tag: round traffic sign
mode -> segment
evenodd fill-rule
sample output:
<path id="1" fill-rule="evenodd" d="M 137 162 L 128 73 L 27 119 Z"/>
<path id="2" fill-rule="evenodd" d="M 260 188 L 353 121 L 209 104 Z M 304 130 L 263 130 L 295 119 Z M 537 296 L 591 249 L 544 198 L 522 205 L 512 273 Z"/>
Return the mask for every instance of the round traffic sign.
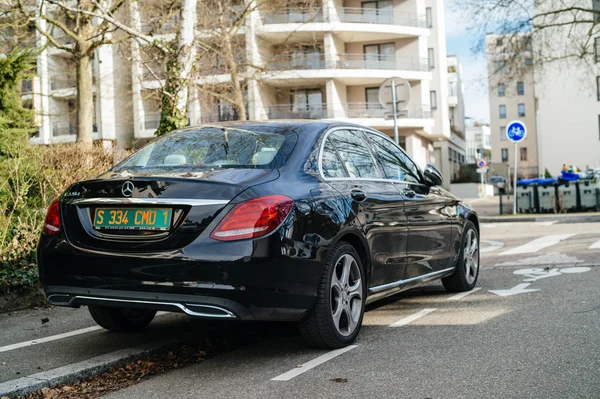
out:
<path id="1" fill-rule="evenodd" d="M 390 112 L 393 112 L 392 80 L 393 81 L 396 89 L 396 101 L 397 111 L 405 109 L 408 105 L 411 95 L 411 87 L 409 82 L 405 79 L 397 77 L 387 78 L 380 86 L 378 98 L 382 106 Z"/>
<path id="2" fill-rule="evenodd" d="M 512 121 L 507 125 L 506 130 L 506 134 L 509 140 L 516 143 L 523 141 L 526 137 L 527 131 L 526 127 L 524 123 L 520 121 Z"/>
<path id="3" fill-rule="evenodd" d="M 477 167 L 479 168 L 483 168 L 487 166 L 487 160 L 485 159 L 479 159 L 477 162 Z"/>

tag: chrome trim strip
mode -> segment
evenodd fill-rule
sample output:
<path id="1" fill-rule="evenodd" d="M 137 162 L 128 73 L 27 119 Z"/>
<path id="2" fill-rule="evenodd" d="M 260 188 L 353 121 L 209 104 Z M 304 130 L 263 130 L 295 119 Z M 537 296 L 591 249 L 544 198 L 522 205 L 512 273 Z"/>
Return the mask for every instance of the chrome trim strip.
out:
<path id="1" fill-rule="evenodd" d="M 163 198 L 83 198 L 70 201 L 69 202 L 73 204 L 142 204 L 149 205 L 147 204 L 162 205 L 186 205 L 197 206 L 220 205 L 228 204 L 230 200 L 197 199 Z"/>
<path id="2" fill-rule="evenodd" d="M 134 303 L 167 306 L 174 306 L 180 309 L 185 313 L 191 316 L 213 318 L 231 318 L 235 319 L 236 317 L 232 312 L 223 308 L 211 305 L 199 304 L 184 304 L 188 306 L 209 308 L 223 312 L 223 315 L 208 313 L 196 312 L 179 303 L 173 302 L 164 302 L 140 300 L 130 300 L 109 298 L 86 296 L 74 296 L 72 300 L 79 299 L 111 302 L 130 303 Z"/>
<path id="3" fill-rule="evenodd" d="M 398 287 L 404 284 L 423 279 L 437 276 L 446 273 L 455 269 L 454 267 L 449 268 L 434 272 L 414 277 L 404 280 L 399 280 L 395 282 L 385 284 L 369 288 L 369 292 L 375 293 Z"/>

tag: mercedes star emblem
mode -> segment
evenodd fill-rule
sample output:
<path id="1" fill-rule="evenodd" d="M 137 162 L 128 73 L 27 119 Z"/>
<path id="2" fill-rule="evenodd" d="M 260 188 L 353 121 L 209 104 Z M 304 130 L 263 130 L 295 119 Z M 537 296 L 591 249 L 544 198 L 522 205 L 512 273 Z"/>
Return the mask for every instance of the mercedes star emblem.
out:
<path id="1" fill-rule="evenodd" d="M 131 181 L 127 181 L 123 184 L 122 189 L 122 194 L 126 197 L 130 197 L 133 193 L 135 187 L 133 183 Z"/>

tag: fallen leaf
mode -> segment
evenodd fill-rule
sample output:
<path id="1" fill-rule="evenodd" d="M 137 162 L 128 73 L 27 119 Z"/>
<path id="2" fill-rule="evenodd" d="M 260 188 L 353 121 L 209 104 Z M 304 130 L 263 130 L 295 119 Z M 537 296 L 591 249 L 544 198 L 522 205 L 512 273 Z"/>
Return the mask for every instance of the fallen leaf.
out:
<path id="1" fill-rule="evenodd" d="M 48 323 L 49 322 L 49 318 L 46 317 L 46 318 L 41 319 L 42 324 Z"/>
<path id="2" fill-rule="evenodd" d="M 347 378 L 343 378 L 337 377 L 339 378 L 334 378 L 329 380 L 337 383 L 345 383 L 349 380 Z"/>
<path id="3" fill-rule="evenodd" d="M 303 367 L 303 364 L 300 364 L 295 367 L 299 368 Z"/>

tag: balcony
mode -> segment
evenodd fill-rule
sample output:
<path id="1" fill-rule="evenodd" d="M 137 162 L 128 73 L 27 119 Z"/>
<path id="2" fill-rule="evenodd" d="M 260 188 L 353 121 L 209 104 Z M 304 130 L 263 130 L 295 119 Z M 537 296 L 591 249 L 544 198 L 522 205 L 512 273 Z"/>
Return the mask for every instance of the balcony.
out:
<path id="1" fill-rule="evenodd" d="M 76 133 L 76 127 L 73 125 L 69 123 L 55 123 L 53 124 L 52 125 L 52 136 L 56 137 L 58 136 L 62 136 L 75 135 Z"/>
<path id="2" fill-rule="evenodd" d="M 376 55 L 364 54 L 342 54 L 338 56 L 337 68 L 342 69 L 365 69 L 388 70 L 403 70 L 412 71 L 429 72 L 431 69 L 427 58 L 411 57 L 398 57 L 394 55 L 386 55 L 380 54 Z"/>
<path id="3" fill-rule="evenodd" d="M 382 10 L 362 8 L 352 7 L 337 8 L 338 17 L 341 22 L 350 23 L 358 23 L 379 24 L 396 25 L 421 28 L 427 28 L 426 16 L 421 14 L 411 13 L 397 12 L 393 10 Z"/>
<path id="4" fill-rule="evenodd" d="M 351 103 L 347 103 L 346 108 L 347 118 L 354 118 L 362 119 L 366 118 L 377 118 L 392 119 L 392 113 L 388 111 L 379 103 L 367 103 L 353 102 Z M 398 119 L 427 119 L 432 117 L 429 105 L 415 104 L 411 104 L 405 109 L 398 111 Z"/>
<path id="5" fill-rule="evenodd" d="M 325 58 L 323 54 L 317 53 L 312 54 L 302 55 L 288 54 L 279 56 L 268 65 L 267 69 L 271 71 L 292 70 L 326 69 Z"/>
<path id="6" fill-rule="evenodd" d="M 287 8 L 279 10 L 276 12 L 264 14 L 262 20 L 264 24 L 278 24 L 299 23 L 320 22 L 324 22 L 323 11 L 321 8 L 313 8 L 308 10 Z"/>
<path id="7" fill-rule="evenodd" d="M 322 104 L 308 104 L 304 106 L 299 106 L 292 104 L 286 104 L 272 105 L 270 106 L 268 115 L 269 119 L 320 119 L 327 118 L 327 106 L 323 102 Z"/>

